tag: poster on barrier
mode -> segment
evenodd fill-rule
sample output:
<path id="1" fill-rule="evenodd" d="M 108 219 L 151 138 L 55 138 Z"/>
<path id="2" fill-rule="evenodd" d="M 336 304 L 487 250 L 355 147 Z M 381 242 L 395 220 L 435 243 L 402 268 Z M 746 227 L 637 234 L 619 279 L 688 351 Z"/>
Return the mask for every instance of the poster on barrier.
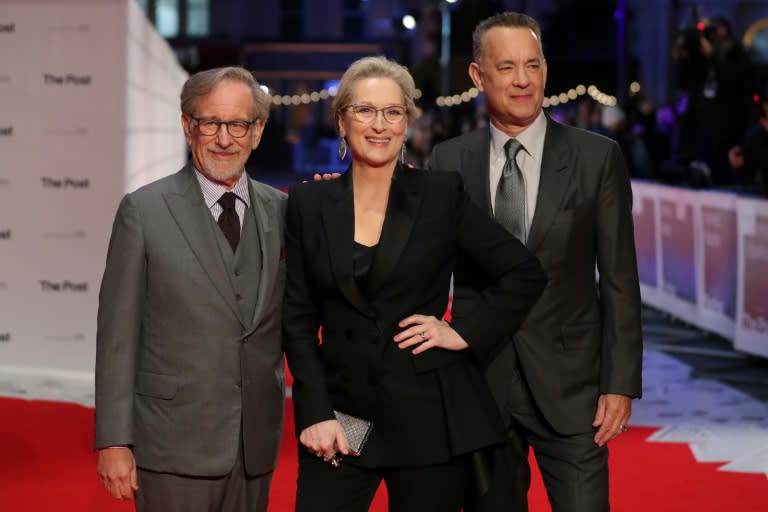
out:
<path id="1" fill-rule="evenodd" d="M 632 181 L 633 207 L 632 211 L 641 297 L 644 303 L 656 307 L 662 307 L 659 289 L 659 284 L 661 279 L 659 262 L 660 254 L 659 231 L 657 227 L 659 223 L 658 204 L 656 198 L 658 185 L 646 182 Z"/>
<path id="2" fill-rule="evenodd" d="M 696 276 L 699 263 L 696 251 L 695 236 L 695 208 L 693 197 L 696 191 L 669 187 L 658 187 L 660 243 L 660 271 L 661 277 L 659 290 L 661 307 L 676 316 L 694 325 L 698 325 L 697 288 Z"/>
<path id="3" fill-rule="evenodd" d="M 737 264 L 737 205 L 738 197 L 731 193 L 700 191 L 692 196 L 696 204 L 695 249 L 701 261 L 696 270 L 699 327 L 719 334 L 732 341 L 734 337 L 736 310 Z"/>
<path id="4" fill-rule="evenodd" d="M 736 315 L 736 324 L 734 344 L 737 349 L 768 358 L 768 202 L 744 198 L 738 200 L 738 281 Z"/>

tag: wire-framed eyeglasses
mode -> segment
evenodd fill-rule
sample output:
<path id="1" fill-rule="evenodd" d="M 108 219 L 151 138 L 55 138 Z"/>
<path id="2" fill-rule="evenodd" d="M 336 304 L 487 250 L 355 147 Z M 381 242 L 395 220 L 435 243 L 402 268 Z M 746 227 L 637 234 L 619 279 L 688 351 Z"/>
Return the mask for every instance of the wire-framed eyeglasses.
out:
<path id="1" fill-rule="evenodd" d="M 379 112 L 381 112 L 385 121 L 390 124 L 398 124 L 404 121 L 407 116 L 406 108 L 402 105 L 389 105 L 377 109 L 371 105 L 361 104 L 350 104 L 341 110 L 350 110 L 356 120 L 362 123 L 369 124 L 375 120 Z"/>
<path id="2" fill-rule="evenodd" d="M 256 121 L 235 120 L 231 121 L 220 121 L 215 119 L 205 118 L 201 118 L 190 116 L 190 117 L 197 125 L 199 131 L 202 135 L 211 136 L 215 135 L 219 132 L 221 124 L 225 126 L 228 134 L 234 138 L 240 138 L 245 136 L 248 132 L 250 128 Z"/>

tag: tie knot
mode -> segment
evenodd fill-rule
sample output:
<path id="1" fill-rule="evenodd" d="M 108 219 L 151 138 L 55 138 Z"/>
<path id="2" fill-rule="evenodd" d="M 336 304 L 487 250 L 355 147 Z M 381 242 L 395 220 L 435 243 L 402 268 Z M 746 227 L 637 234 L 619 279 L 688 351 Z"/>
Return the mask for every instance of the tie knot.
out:
<path id="1" fill-rule="evenodd" d="M 523 145 L 515 138 L 510 138 L 505 144 L 504 146 L 507 158 L 513 160 L 514 160 L 518 152 L 523 149 Z"/>
<path id="2" fill-rule="evenodd" d="M 224 210 L 235 210 L 235 204 L 237 197 L 233 192 L 226 192 L 218 199 L 218 203 L 221 205 Z"/>

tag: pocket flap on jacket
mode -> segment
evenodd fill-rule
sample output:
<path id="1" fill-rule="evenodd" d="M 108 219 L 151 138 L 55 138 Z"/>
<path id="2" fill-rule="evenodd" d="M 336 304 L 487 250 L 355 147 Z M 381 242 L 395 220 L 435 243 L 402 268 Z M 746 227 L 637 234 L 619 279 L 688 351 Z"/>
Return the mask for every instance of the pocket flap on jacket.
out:
<path id="1" fill-rule="evenodd" d="M 136 393 L 142 395 L 163 399 L 171 399 L 175 397 L 178 387 L 178 377 L 176 376 L 153 373 L 145 372 L 138 372 L 136 384 Z"/>

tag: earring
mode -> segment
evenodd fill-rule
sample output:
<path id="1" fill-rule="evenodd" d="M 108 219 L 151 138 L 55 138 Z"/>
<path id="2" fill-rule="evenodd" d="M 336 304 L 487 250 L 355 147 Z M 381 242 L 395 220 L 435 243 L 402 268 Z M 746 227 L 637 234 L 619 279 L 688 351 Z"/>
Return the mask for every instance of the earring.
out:
<path id="1" fill-rule="evenodd" d="M 338 153 L 340 160 L 344 160 L 346 156 L 347 152 L 347 144 L 345 139 L 342 135 L 339 138 L 339 144 Z"/>
<path id="2" fill-rule="evenodd" d="M 400 162 L 404 164 L 405 162 L 405 156 L 406 150 L 405 143 L 403 143 L 403 144 L 401 147 L 400 158 Z"/>

